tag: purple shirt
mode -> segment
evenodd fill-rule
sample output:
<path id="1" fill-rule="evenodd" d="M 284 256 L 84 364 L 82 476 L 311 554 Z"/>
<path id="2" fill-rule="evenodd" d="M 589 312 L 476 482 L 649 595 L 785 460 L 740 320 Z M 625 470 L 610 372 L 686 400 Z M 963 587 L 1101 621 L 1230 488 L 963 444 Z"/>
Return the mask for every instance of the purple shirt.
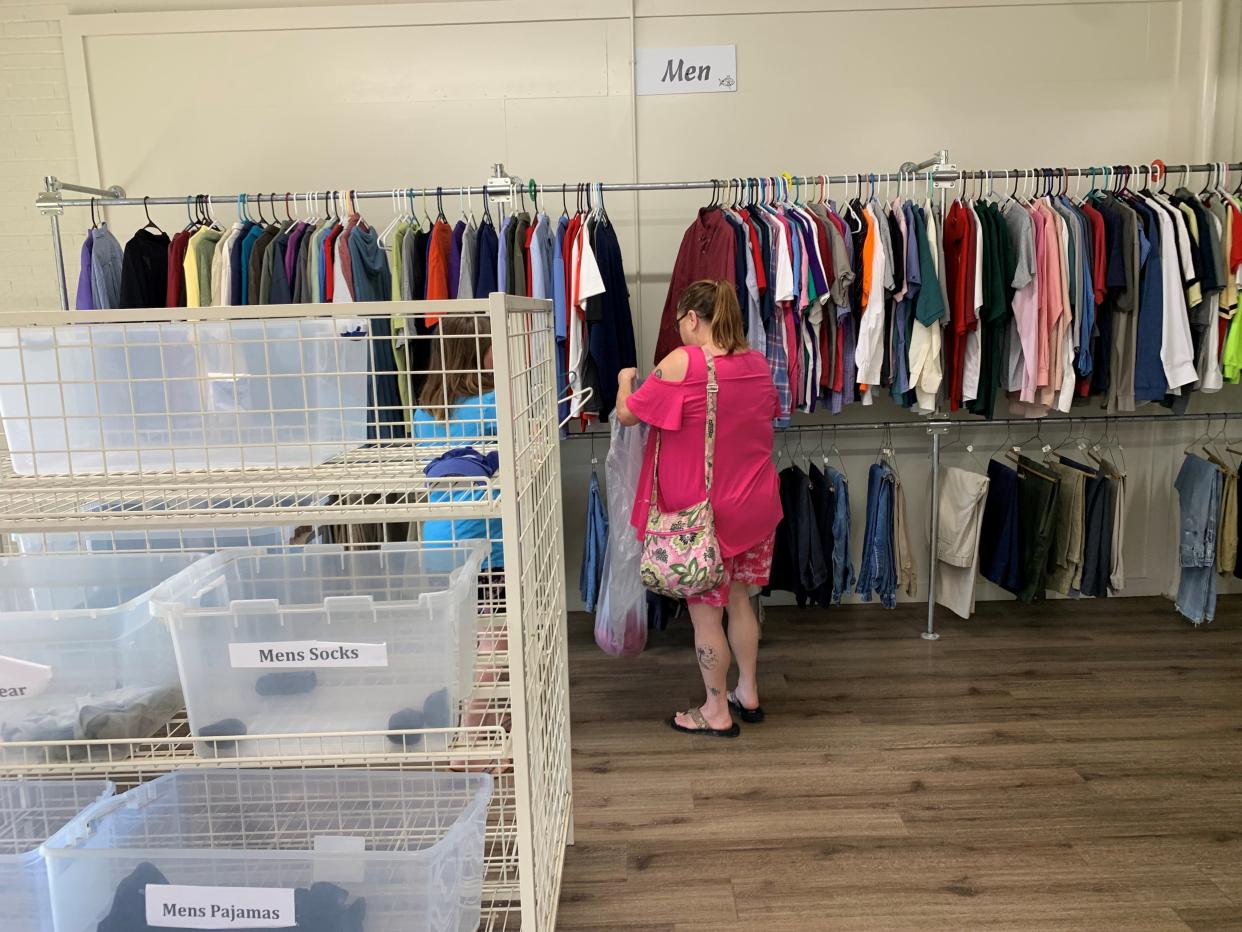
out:
<path id="1" fill-rule="evenodd" d="M 296 262 L 300 241 L 310 227 L 306 224 L 299 222 L 288 237 L 284 257 L 284 266 L 287 279 L 290 283 L 291 291 L 294 277 Z"/>
<path id="2" fill-rule="evenodd" d="M 93 227 L 88 232 L 81 251 L 81 267 L 76 296 L 76 310 L 96 310 L 92 288 L 92 254 L 95 231 Z"/>

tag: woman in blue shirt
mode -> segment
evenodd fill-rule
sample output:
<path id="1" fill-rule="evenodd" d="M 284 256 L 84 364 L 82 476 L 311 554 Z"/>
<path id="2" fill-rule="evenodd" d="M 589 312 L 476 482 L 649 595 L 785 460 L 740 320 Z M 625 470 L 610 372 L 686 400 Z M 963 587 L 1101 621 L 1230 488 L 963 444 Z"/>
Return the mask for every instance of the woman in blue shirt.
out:
<path id="1" fill-rule="evenodd" d="M 438 455 L 456 447 L 483 447 L 492 443 L 497 432 L 492 350 L 489 323 L 486 317 L 451 316 L 441 319 L 439 336 L 435 338 L 425 382 L 419 396 L 419 407 L 414 411 L 413 432 L 418 447 Z M 494 577 L 503 571 L 503 546 L 500 519 L 442 519 L 423 522 L 421 539 L 426 543 L 456 543 L 475 540 L 490 540 L 490 553 L 483 561 L 483 569 Z M 433 502 L 480 500 L 489 494 L 485 486 L 478 489 L 433 490 L 428 498 Z"/>

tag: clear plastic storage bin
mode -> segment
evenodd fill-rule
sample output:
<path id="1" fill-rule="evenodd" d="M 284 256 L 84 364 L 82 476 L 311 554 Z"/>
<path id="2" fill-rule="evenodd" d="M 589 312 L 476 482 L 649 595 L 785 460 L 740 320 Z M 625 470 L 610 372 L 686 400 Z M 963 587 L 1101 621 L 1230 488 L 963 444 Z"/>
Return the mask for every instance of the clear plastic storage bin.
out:
<path id="1" fill-rule="evenodd" d="M 0 901 L 4 903 L 0 925 L 8 932 L 53 932 L 47 872 L 41 847 L 92 805 L 114 794 L 114 785 L 105 781 L 36 781 L 12 780 L 0 782 Z"/>
<path id="2" fill-rule="evenodd" d="M 287 925 L 290 912 L 301 928 L 361 929 L 365 932 L 473 932 L 479 927 L 486 815 L 492 791 L 491 775 L 341 770 L 225 770 L 171 773 L 104 804 L 47 847 L 48 870 L 57 932 L 87 932 L 148 927 L 137 923 L 143 916 L 179 914 L 186 927 L 218 928 L 222 910 L 257 910 L 233 915 L 254 921 L 252 927 Z"/>
<path id="3" fill-rule="evenodd" d="M 366 442 L 368 349 L 366 340 L 350 336 L 361 323 L 326 319 L 282 319 L 128 324 L 98 324 L 0 329 L 0 412 L 15 472 L 24 476 L 261 467 L 294 467 L 319 463 Z"/>
<path id="4" fill-rule="evenodd" d="M 28 749 L 8 747 L 11 742 L 49 741 L 56 742 L 151 737 L 180 711 L 183 703 L 171 641 L 165 626 L 152 616 L 149 597 L 155 587 L 201 558 L 201 554 L 114 554 L 28 555 L 0 559 L 0 757 L 41 763 L 64 756 L 64 748 Z"/>
<path id="5" fill-rule="evenodd" d="M 203 737 L 454 728 L 458 724 L 461 704 L 471 689 L 477 627 L 477 579 L 484 548 L 479 544 L 444 546 L 396 543 L 365 550 L 347 550 L 340 546 L 314 546 L 286 552 L 223 552 L 207 558 L 161 588 L 153 598 L 154 611 L 169 622 L 193 735 Z M 349 747 L 378 752 L 440 750 L 447 746 L 446 734 L 363 738 Z M 286 740 L 215 741 L 200 746 L 200 752 L 217 756 L 297 752 L 299 744 Z"/>

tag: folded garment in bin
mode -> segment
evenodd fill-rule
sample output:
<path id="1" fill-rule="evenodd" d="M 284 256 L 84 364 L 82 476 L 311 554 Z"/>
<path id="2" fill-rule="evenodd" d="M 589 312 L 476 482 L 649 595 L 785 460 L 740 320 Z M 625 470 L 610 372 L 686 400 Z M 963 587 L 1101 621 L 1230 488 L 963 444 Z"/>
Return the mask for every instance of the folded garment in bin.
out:
<path id="1" fill-rule="evenodd" d="M 180 689 L 131 687 L 79 698 L 76 709 L 69 708 L 33 715 L 21 720 L 5 722 L 0 726 L 0 740 L 7 742 L 65 742 L 83 740 L 107 740 L 151 737 L 184 706 Z M 64 749 L 51 748 L 48 760 L 64 759 Z M 86 755 L 84 749 L 74 748 L 74 754 L 80 757 Z"/>
<path id="2" fill-rule="evenodd" d="M 485 454 L 471 447 L 461 447 L 448 450 L 430 462 L 425 468 L 425 475 L 432 478 L 455 476 L 492 477 L 499 469 L 499 457 L 497 451 L 491 451 Z"/>
<path id="3" fill-rule="evenodd" d="M 305 932 L 364 932 L 363 922 L 366 911 L 366 899 L 356 898 L 350 904 L 348 891 L 334 884 L 319 881 L 308 888 L 295 889 L 295 929 Z M 147 885 L 164 885 L 170 883 L 163 873 L 150 863 L 142 863 L 117 886 L 110 912 L 97 926 L 97 932 L 144 932 L 157 928 L 146 921 L 146 904 L 145 893 Z M 238 932 L 258 932 L 258 929 L 242 929 Z"/>

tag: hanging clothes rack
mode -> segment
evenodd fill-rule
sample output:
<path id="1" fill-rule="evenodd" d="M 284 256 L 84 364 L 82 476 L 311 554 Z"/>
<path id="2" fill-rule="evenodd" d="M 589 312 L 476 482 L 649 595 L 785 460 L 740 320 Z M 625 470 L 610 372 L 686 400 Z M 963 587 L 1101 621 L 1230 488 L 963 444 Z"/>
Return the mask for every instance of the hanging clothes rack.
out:
<path id="1" fill-rule="evenodd" d="M 1107 177 L 1124 171 L 1126 179 L 1137 175 L 1148 181 L 1173 173 L 1183 175 L 1242 170 L 1242 162 L 1184 163 L 1113 164 L 1099 166 L 990 169 L 961 169 L 950 163 L 947 148 L 920 162 L 904 162 L 897 172 L 761 176 L 784 195 L 790 185 L 924 182 L 939 193 L 939 207 L 943 213 L 949 187 L 968 180 L 991 181 L 1032 177 L 1066 179 Z M 64 208 L 85 208 L 103 206 L 185 206 L 197 197 L 209 206 L 241 202 L 242 194 L 128 197 L 120 187 L 94 188 L 63 182 L 53 176 L 45 177 L 45 191 L 36 196 L 36 207 L 50 219 L 61 309 L 70 309 L 59 218 Z M 502 164 L 496 163 L 487 184 L 479 186 L 454 186 L 406 187 L 348 192 L 352 199 L 384 199 L 403 192 L 409 196 L 478 195 L 503 201 L 512 199 L 520 192 L 548 195 L 582 189 L 583 182 L 542 183 L 507 175 Z M 938 500 L 940 437 L 951 425 L 975 423 L 933 416 L 925 421 L 874 422 L 835 426 L 846 430 L 923 426 L 931 436 L 932 477 L 930 490 L 933 503 Z M 592 183 L 589 190 L 600 193 L 649 192 L 689 190 L 716 190 L 729 183 L 729 178 L 684 181 Z M 938 639 L 933 620 L 936 601 L 935 560 L 929 560 L 927 626 L 920 636 L 928 640 Z M 1133 422 L 1163 420 L 1165 416 L 1136 415 L 1112 420 Z M 938 533 L 938 509 L 932 505 L 930 539 L 935 541 Z M 327 198 L 334 192 L 328 191 L 297 192 L 297 197 Z M 98 197 L 63 198 L 62 191 L 92 194 Z M 1177 416 L 1178 421 L 1204 419 L 1208 415 Z M 1009 424 L 1011 420 L 994 420 L 980 425 Z M 820 425 L 788 429 L 819 431 Z M 294 192 L 285 192 L 285 199 L 294 198 Z M 276 192 L 264 196 L 280 198 Z"/>

